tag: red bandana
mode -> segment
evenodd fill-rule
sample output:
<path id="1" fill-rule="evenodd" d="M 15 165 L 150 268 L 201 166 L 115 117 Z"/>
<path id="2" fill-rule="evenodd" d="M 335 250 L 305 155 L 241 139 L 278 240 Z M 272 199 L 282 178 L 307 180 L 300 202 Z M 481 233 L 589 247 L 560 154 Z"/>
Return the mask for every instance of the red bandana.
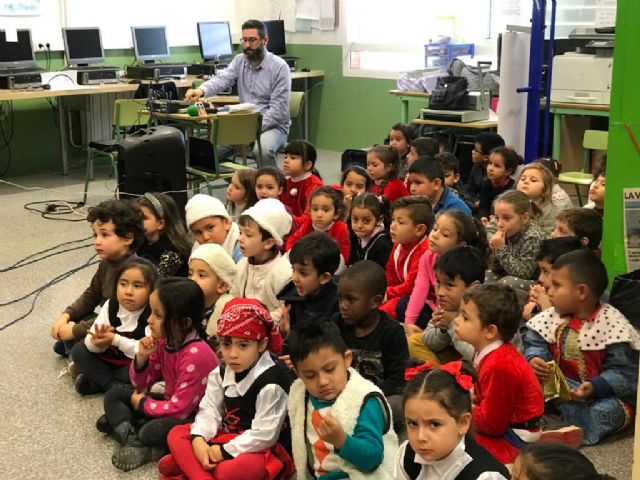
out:
<path id="1" fill-rule="evenodd" d="M 261 303 L 254 299 L 234 298 L 225 305 L 218 322 L 217 335 L 248 339 L 259 341 L 268 337 L 269 340 L 268 345 L 269 350 L 277 354 L 281 352 L 282 346 L 282 338 L 269 313 Z"/>

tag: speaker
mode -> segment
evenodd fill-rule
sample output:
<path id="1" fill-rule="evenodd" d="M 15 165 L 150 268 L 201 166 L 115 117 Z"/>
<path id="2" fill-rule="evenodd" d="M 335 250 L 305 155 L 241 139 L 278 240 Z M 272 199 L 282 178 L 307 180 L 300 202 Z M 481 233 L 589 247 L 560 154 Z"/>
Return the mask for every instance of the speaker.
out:
<path id="1" fill-rule="evenodd" d="M 185 206 L 187 202 L 185 141 L 182 132 L 174 127 L 164 126 L 159 126 L 140 130 L 125 138 L 118 147 L 118 187 L 121 197 L 142 195 L 147 192 L 167 192 L 174 199 L 184 220 Z"/>

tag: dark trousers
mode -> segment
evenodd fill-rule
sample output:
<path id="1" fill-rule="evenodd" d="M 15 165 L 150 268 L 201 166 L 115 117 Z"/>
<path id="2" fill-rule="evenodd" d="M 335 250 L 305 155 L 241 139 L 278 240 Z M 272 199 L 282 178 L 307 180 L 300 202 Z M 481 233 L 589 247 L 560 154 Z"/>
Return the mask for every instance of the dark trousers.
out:
<path id="1" fill-rule="evenodd" d="M 431 318 L 433 312 L 431 308 L 426 303 L 421 310 L 415 324 L 419 327 L 424 330 L 428 324 Z M 405 315 L 408 305 L 410 297 L 408 296 L 401 297 L 396 306 L 396 319 L 401 323 L 405 323 Z"/>
<path id="2" fill-rule="evenodd" d="M 106 416 L 113 428 L 124 422 L 129 422 L 138 427 L 138 438 L 147 446 L 167 449 L 167 435 L 172 428 L 177 425 L 193 422 L 194 416 L 192 415 L 182 420 L 171 417 L 157 417 L 149 418 L 138 412 L 134 412 L 131 403 L 131 396 L 135 390 L 131 387 L 116 385 L 107 391 L 104 397 L 104 408 Z M 164 398 L 160 393 L 157 398 Z"/>
<path id="3" fill-rule="evenodd" d="M 83 341 L 78 341 L 73 347 L 70 353 L 72 359 L 80 372 L 86 375 L 99 386 L 105 393 L 115 382 L 130 384 L 129 373 L 129 365 L 121 366 L 114 365 L 106 362 L 95 353 L 90 352 Z"/>

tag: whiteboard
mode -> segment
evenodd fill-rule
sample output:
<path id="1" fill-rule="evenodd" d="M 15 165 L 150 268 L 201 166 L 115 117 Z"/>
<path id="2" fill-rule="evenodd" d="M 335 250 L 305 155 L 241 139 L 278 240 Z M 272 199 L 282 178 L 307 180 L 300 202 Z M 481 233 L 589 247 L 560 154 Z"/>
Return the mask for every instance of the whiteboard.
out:
<path id="1" fill-rule="evenodd" d="M 38 45 L 40 43 L 44 44 L 49 43 L 51 50 L 63 50 L 64 47 L 61 32 L 62 20 L 61 5 L 60 0 L 41 0 L 38 15 L 32 16 L 0 16 L 0 29 L 22 29 L 27 28 L 31 30 L 31 34 L 34 51 L 39 52 Z M 5 3 L 13 3 L 9 1 Z"/>

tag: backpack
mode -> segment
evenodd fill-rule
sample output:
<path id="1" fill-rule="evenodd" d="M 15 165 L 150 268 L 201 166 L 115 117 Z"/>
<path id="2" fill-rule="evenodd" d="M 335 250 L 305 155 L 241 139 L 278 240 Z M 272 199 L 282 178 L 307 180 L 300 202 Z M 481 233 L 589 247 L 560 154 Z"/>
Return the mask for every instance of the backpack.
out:
<path id="1" fill-rule="evenodd" d="M 464 109 L 466 106 L 466 99 L 468 82 L 466 77 L 450 76 L 438 77 L 435 87 L 431 94 L 429 101 L 429 108 L 435 110 L 451 110 Z"/>

